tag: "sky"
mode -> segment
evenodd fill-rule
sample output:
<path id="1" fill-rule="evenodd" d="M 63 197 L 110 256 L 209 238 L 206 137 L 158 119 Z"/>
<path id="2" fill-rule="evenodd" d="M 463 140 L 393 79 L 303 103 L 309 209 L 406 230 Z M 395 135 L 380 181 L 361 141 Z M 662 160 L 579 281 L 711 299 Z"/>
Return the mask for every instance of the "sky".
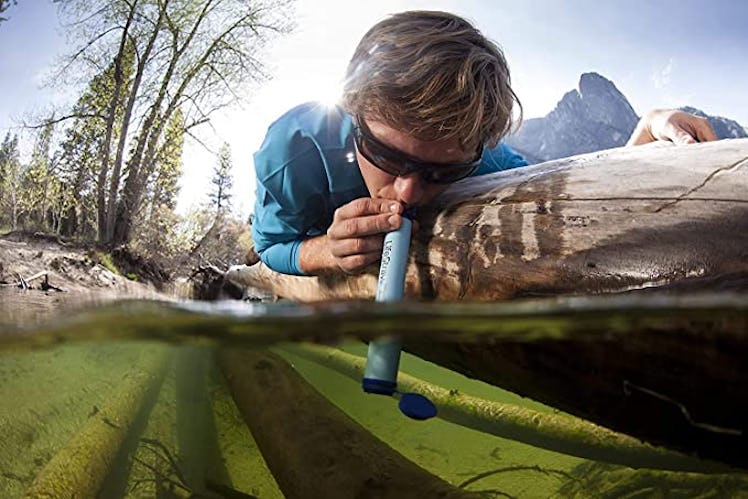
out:
<path id="1" fill-rule="evenodd" d="M 270 48 L 265 61 L 272 79 L 246 97 L 246 102 L 214 117 L 211 127 L 198 132 L 202 140 L 214 153 L 225 140 L 231 145 L 234 168 L 234 207 L 243 217 L 251 212 L 254 201 L 253 153 L 260 145 L 268 126 L 285 111 L 304 101 L 334 99 L 349 58 L 362 35 L 375 23 L 393 12 L 422 9 L 450 11 L 472 20 L 483 33 L 501 46 L 510 65 L 513 86 L 523 105 L 525 118 L 540 117 L 550 112 L 565 93 L 577 87 L 581 73 L 595 71 L 613 81 L 640 115 L 653 108 L 691 105 L 711 114 L 729 117 L 748 127 L 748 27 L 748 2 L 733 0 L 659 0 L 602 1 L 598 0 L 382 0 L 374 3 L 351 0 L 298 0 L 292 16 L 297 26 L 293 33 L 276 40 Z M 5 14 L 11 19 L 0 25 L 0 132 L 2 136 L 27 113 L 70 96 L 70 89 L 54 89 L 44 86 L 51 64 L 66 51 L 65 39 L 60 30 L 55 7 L 47 0 L 22 0 Z M 178 209 L 182 213 L 207 200 L 207 188 L 216 157 L 201 145 L 188 139 Z"/>

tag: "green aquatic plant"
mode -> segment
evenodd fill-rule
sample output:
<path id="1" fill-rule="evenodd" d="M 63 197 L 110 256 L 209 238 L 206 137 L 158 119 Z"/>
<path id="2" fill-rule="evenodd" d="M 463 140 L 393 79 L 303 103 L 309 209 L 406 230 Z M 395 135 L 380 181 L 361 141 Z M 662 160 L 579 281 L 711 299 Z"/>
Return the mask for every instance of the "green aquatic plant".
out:
<path id="1" fill-rule="evenodd" d="M 183 497 L 193 499 L 258 499 L 253 495 L 244 493 L 230 487 L 214 482 L 209 479 L 205 479 L 205 491 L 196 491 L 194 486 L 190 485 L 181 469 L 178 460 L 170 450 L 159 440 L 148 438 L 140 438 L 140 444 L 141 448 L 147 449 L 167 471 L 161 471 L 160 467 L 151 464 L 134 455 L 132 460 L 153 473 L 154 478 L 135 480 L 130 490 L 130 494 L 135 494 L 140 485 L 150 482 L 155 482 L 158 493 L 158 497 L 162 497 L 165 493 L 175 497 Z"/>
<path id="2" fill-rule="evenodd" d="M 469 478 L 458 484 L 458 488 L 465 489 L 486 478 L 505 473 L 526 472 L 537 473 L 566 481 L 577 481 L 576 477 L 563 470 L 545 468 L 534 465 L 529 465 L 525 466 L 508 466 L 479 473 Z M 474 491 L 486 497 L 504 497 L 514 499 L 514 496 L 497 489 L 484 489 Z"/>
<path id="3" fill-rule="evenodd" d="M 91 416 L 70 442 L 53 457 L 38 474 L 26 493 L 26 497 L 95 497 L 100 487 L 110 470 L 138 414 L 148 399 L 150 393 L 160 387 L 168 357 L 162 350 L 154 350 L 134 368 L 127 375 L 106 404 L 92 412 Z"/>
<path id="4" fill-rule="evenodd" d="M 570 473 L 573 478 L 560 487 L 559 496 L 576 499 L 588 498 L 609 499 L 664 497 L 671 499 L 691 499 L 748 498 L 748 475 L 740 473 L 724 474 L 707 474 L 653 470 L 634 470 L 629 468 L 602 463 L 589 461 L 576 466 Z"/>

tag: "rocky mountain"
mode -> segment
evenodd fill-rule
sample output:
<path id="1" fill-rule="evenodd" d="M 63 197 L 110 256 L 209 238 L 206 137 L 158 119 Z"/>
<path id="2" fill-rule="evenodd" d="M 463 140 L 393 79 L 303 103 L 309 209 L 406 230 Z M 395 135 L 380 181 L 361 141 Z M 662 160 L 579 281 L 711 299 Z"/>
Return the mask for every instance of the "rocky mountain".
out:
<path id="1" fill-rule="evenodd" d="M 506 142 L 527 158 L 531 164 L 589 152 L 623 146 L 631 134 L 639 119 L 628 100 L 611 81 L 596 73 L 585 73 L 581 75 L 578 89 L 567 92 L 559 102 L 554 110 L 544 117 L 525 120 L 520 130 L 506 139 Z M 710 116 L 697 109 L 690 107 L 683 107 L 684 111 L 708 118 L 719 138 L 747 137 L 746 131 L 735 121 L 720 117 Z"/>
<path id="2" fill-rule="evenodd" d="M 702 117 L 707 118 L 715 132 L 718 138 L 739 138 L 748 137 L 748 128 L 745 128 L 735 121 L 722 117 L 708 115 L 702 111 L 693 107 L 687 106 L 678 109 Z"/>

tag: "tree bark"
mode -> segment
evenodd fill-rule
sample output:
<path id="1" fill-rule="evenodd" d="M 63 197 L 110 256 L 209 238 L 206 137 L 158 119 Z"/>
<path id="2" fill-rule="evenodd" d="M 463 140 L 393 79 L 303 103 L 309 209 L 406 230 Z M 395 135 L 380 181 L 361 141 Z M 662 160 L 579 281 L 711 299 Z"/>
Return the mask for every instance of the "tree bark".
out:
<path id="1" fill-rule="evenodd" d="M 164 20 L 165 10 L 168 5 L 168 0 L 165 0 L 159 11 L 159 15 L 151 32 L 145 49 L 139 58 L 135 75 L 122 118 L 120 134 L 112 174 L 110 181 L 107 207 L 106 232 L 106 242 L 111 242 L 114 236 L 114 227 L 117 213 L 118 199 L 125 145 L 135 103 L 146 67 Z"/>
<path id="2" fill-rule="evenodd" d="M 479 494 L 461 490 L 422 469 L 373 436 L 365 429 L 323 397 L 284 361 L 272 353 L 237 349 L 221 353 L 221 364 L 236 402 L 281 490 L 288 499 L 317 497 L 330 499 L 358 497 L 397 498 L 462 498 L 479 497 Z"/>
<path id="3" fill-rule="evenodd" d="M 111 147 L 117 112 L 121 98 L 123 82 L 123 69 L 122 65 L 126 50 L 130 27 L 135 16 L 137 5 L 137 0 L 133 0 L 121 37 L 118 51 L 115 57 L 114 77 L 115 83 L 106 120 L 106 130 L 104 143 L 100 151 L 100 168 L 97 181 L 97 240 L 101 243 L 107 242 L 106 186 L 110 165 Z"/>
<path id="4" fill-rule="evenodd" d="M 748 289 L 748 282 L 739 276 L 748 274 L 748 138 L 685 146 L 654 145 L 615 149 L 469 179 L 454 184 L 429 207 L 420 210 L 417 219 L 421 227 L 414 237 L 406 280 L 406 297 L 423 299 L 492 301 L 531 296 L 616 293 L 670 285 L 696 289 Z M 284 298 L 312 301 L 340 298 L 374 298 L 378 264 L 360 276 L 297 277 L 277 274 L 260 265 L 231 272 L 229 277 L 239 283 L 267 289 Z"/>
<path id="5" fill-rule="evenodd" d="M 204 20 L 213 2 L 208 0 L 203 6 L 201 12 L 181 46 L 178 45 L 179 32 L 172 31 L 173 42 L 172 47 L 173 52 L 167 69 L 162 77 L 158 95 L 154 101 L 141 129 L 141 134 L 138 138 L 135 151 L 130 159 L 130 170 L 125 184 L 123 196 L 118 205 L 114 227 L 112 244 L 116 246 L 129 241 L 133 219 L 136 214 L 141 202 L 144 188 L 150 173 L 149 164 L 155 154 L 156 146 L 161 136 L 163 128 L 168 121 L 172 112 L 182 97 L 182 93 L 188 82 L 186 77 L 177 91 L 172 95 L 165 111 L 161 115 L 161 109 L 179 60 L 189 47 L 200 25 Z M 165 4 L 160 10 L 165 11 Z"/>

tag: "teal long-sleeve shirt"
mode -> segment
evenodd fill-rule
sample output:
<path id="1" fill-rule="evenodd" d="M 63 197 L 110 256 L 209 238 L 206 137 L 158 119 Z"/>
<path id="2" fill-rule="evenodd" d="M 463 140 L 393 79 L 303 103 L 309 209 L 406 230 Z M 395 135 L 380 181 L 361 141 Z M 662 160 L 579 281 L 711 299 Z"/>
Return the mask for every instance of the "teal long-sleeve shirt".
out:
<path id="1" fill-rule="evenodd" d="M 291 109 L 270 126 L 262 146 L 254 155 L 257 186 L 252 235 L 255 249 L 264 263 L 275 271 L 288 274 L 305 275 L 299 265 L 299 248 L 304 239 L 325 233 L 332 222 L 333 214 L 337 208 L 355 199 L 370 196 L 359 169 L 354 148 L 352 117 L 338 107 L 329 107 L 316 103 L 306 103 Z M 485 150 L 481 165 L 473 175 L 481 175 L 527 165 L 525 159 L 501 142 L 497 147 Z"/>

